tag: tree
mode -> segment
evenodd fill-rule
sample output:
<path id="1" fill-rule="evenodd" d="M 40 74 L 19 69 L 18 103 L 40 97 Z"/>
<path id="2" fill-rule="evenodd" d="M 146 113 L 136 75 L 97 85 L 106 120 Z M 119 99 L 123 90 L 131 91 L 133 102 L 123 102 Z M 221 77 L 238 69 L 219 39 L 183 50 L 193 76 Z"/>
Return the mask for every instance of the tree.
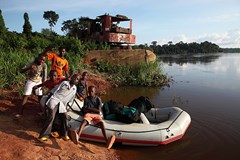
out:
<path id="1" fill-rule="evenodd" d="M 174 42 L 170 41 L 169 40 L 168 45 L 173 45 L 173 43 Z"/>
<path id="2" fill-rule="evenodd" d="M 152 41 L 150 46 L 149 47 L 153 49 L 154 53 L 158 52 L 157 51 L 157 41 Z"/>
<path id="3" fill-rule="evenodd" d="M 156 47 L 157 45 L 157 41 L 152 41 L 151 43 L 153 47 Z"/>
<path id="4" fill-rule="evenodd" d="M 87 17 L 81 17 L 81 18 L 70 20 L 65 21 L 61 24 L 64 26 L 60 29 L 64 32 L 66 32 L 66 35 L 75 37 L 79 37 L 81 40 L 83 33 L 84 35 L 84 33 L 88 28 L 89 27 L 88 22 L 83 19 L 90 19 Z"/>
<path id="5" fill-rule="evenodd" d="M 52 35 L 52 31 L 48 28 L 43 28 L 41 31 L 41 32 L 43 35 L 48 37 Z"/>
<path id="6" fill-rule="evenodd" d="M 27 35 L 27 36 L 31 35 L 32 31 L 32 27 L 29 21 L 29 18 L 28 13 L 25 12 L 24 14 L 24 18 L 23 33 Z"/>
<path id="7" fill-rule="evenodd" d="M 77 37 L 80 31 L 79 21 L 78 23 L 77 19 L 72 19 L 74 20 L 69 20 L 65 21 L 62 23 L 63 27 L 62 26 L 61 30 L 66 33 L 67 36 L 70 36 Z"/>
<path id="8" fill-rule="evenodd" d="M 50 27 L 51 32 L 52 30 L 52 26 L 53 28 L 56 24 L 59 18 L 59 15 L 54 11 L 45 11 L 43 15 L 43 17 L 46 21 L 47 19 Z"/>
<path id="9" fill-rule="evenodd" d="M 2 15 L 2 11 L 0 9 L 0 35 L 2 35 L 6 33 L 7 29 L 5 26 L 4 20 Z"/>

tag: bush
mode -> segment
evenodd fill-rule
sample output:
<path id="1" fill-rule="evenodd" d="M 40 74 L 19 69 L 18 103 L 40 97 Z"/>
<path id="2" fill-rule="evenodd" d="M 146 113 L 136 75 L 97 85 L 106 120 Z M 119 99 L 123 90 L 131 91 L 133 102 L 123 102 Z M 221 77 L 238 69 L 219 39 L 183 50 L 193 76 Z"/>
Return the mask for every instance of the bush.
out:
<path id="1" fill-rule="evenodd" d="M 2 47 L 3 50 L 22 50 L 26 47 L 28 43 L 26 37 L 23 35 L 21 35 L 15 32 L 8 32 L 6 36 L 4 37 Z"/>
<path id="2" fill-rule="evenodd" d="M 47 46 L 49 46 L 51 43 L 51 41 L 43 37 L 37 35 L 35 36 L 30 36 L 28 41 L 27 50 L 29 50 L 33 52 L 41 52 L 41 50 Z"/>
<path id="3" fill-rule="evenodd" d="M 12 51 L 8 52 L 0 51 L 0 64 L 1 62 L 0 71 L 0 87 L 1 89 L 6 88 L 10 89 L 11 88 L 14 86 L 23 86 L 24 82 L 25 82 L 26 76 L 25 74 L 20 74 L 19 71 L 21 68 L 35 58 L 34 57 L 32 54 L 21 52 Z"/>
<path id="4" fill-rule="evenodd" d="M 34 32 L 31 36 L 27 37 L 23 34 L 21 34 L 14 32 L 8 32 L 0 37 L 0 89 L 9 88 L 7 89 L 17 86 L 23 86 L 26 79 L 26 74 L 20 74 L 19 71 L 22 67 L 28 63 L 36 57 L 38 53 L 42 52 L 44 48 L 49 46 L 53 46 L 57 48 L 62 47 L 66 48 L 68 52 L 67 57 L 69 64 L 69 73 L 83 69 L 88 69 L 86 65 L 81 62 L 81 58 L 85 56 L 86 51 L 93 50 L 110 49 L 110 46 L 106 43 L 97 43 L 94 41 L 82 42 L 77 38 L 64 36 L 54 35 L 47 37 L 40 33 Z M 166 76 L 162 74 L 161 68 L 158 64 L 158 62 L 146 64 L 147 63 L 140 64 L 135 66 L 121 65 L 118 64 L 112 65 L 107 62 L 96 62 L 95 71 L 108 74 L 108 79 L 122 85 L 131 85 L 154 86 L 159 86 L 163 84 L 167 80 Z M 47 61 L 48 69 L 50 69 L 51 62 Z"/>
<path id="5" fill-rule="evenodd" d="M 109 80 L 110 80 L 122 85 L 137 86 L 137 85 L 144 86 L 160 86 L 165 85 L 164 82 L 166 82 L 167 78 L 163 73 L 159 64 L 157 61 L 153 63 L 142 63 L 133 66 L 116 64 L 111 64 L 108 62 L 101 61 L 97 61 L 95 64 L 95 69 L 102 73 L 106 73 L 110 76 L 108 76 Z"/>
<path id="6" fill-rule="evenodd" d="M 84 68 L 84 64 L 82 63 L 81 58 L 82 58 L 80 54 L 76 54 L 73 52 L 69 52 L 67 55 L 67 59 L 70 65 L 69 66 L 69 73 L 73 73 L 74 71 L 78 71 Z"/>

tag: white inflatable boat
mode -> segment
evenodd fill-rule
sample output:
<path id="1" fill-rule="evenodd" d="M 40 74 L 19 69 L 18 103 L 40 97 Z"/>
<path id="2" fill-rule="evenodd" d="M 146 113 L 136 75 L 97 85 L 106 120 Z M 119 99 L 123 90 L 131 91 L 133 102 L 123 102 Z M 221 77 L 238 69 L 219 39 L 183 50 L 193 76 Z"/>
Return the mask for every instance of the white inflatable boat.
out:
<path id="1" fill-rule="evenodd" d="M 183 137 L 191 122 L 191 119 L 188 113 L 177 107 L 167 107 L 165 108 L 153 108 L 145 114 L 141 113 L 141 119 L 142 123 L 138 123 L 126 124 L 121 122 L 108 120 L 104 120 L 106 131 L 107 137 L 113 135 L 117 136 L 115 142 L 119 142 L 125 145 L 151 146 L 155 146 L 169 143 L 177 140 Z M 68 113 L 69 117 L 69 124 L 70 130 L 78 130 L 80 125 L 82 121 L 82 117 L 79 112 L 84 103 L 75 98 L 74 103 L 70 104 L 71 108 Z M 92 141 L 105 142 L 100 128 L 98 128 L 92 125 L 87 125 L 84 129 L 81 136 L 81 139 L 91 140 Z"/>

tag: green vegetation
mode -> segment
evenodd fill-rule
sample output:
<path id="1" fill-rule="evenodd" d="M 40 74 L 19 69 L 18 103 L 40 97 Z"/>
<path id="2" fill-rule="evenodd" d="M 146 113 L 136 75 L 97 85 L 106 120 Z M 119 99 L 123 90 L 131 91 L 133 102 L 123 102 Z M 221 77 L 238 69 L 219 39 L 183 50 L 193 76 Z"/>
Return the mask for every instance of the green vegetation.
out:
<path id="1" fill-rule="evenodd" d="M 147 48 L 151 49 L 155 53 L 158 55 L 165 54 L 185 54 L 204 53 L 214 53 L 223 52 L 223 49 L 221 48 L 217 45 L 213 43 L 206 41 L 199 44 L 195 42 L 191 43 L 185 43 L 181 41 L 181 42 L 174 44 L 171 41 L 167 43 L 169 44 L 159 45 L 157 45 L 157 41 L 153 41 L 151 45 L 150 46 L 146 45 L 148 44 L 135 46 L 132 48 L 143 48 L 141 49 Z"/>
<path id="2" fill-rule="evenodd" d="M 99 61 L 95 63 L 95 68 L 97 71 L 101 72 L 106 73 L 109 80 L 119 84 L 121 85 L 142 86 L 162 86 L 167 84 L 168 83 L 168 79 L 166 75 L 162 71 L 161 67 L 157 61 L 153 63 L 142 63 L 138 65 L 133 66 L 125 65 L 120 65 L 118 64 L 114 65 L 107 62 Z"/>
<path id="3" fill-rule="evenodd" d="M 2 36 L 5 32 L 6 34 L 7 29 L 6 29 L 5 25 L 2 14 L 2 12 L 0 9 L 0 36 Z"/>
<path id="4" fill-rule="evenodd" d="M 148 64 L 144 63 L 135 66 L 121 65 L 111 65 L 111 63 L 98 61 L 95 65 L 93 72 L 106 75 L 108 75 L 103 77 L 108 77 L 108 80 L 112 81 L 120 85 L 132 85 L 137 86 L 135 85 L 148 86 L 157 86 L 166 85 L 168 82 L 166 75 L 164 75 L 158 62 Z M 12 50 L 6 51 L 0 50 L 0 89 L 10 89 L 14 87 L 19 87 L 23 86 L 26 79 L 26 74 L 20 74 L 18 70 L 31 61 L 36 57 L 39 52 L 35 52 L 23 51 Z M 85 54 L 77 54 L 72 51 L 68 51 L 67 58 L 69 62 L 70 66 L 70 73 L 84 69 L 93 70 L 87 65 L 82 63 L 81 60 Z M 87 42 L 86 44 L 79 44 L 78 47 L 73 49 L 83 50 L 89 47 Z M 48 68 L 50 68 L 50 63 L 48 60 Z M 90 44 L 93 46 L 93 43 Z"/>
<path id="5" fill-rule="evenodd" d="M 66 21 L 62 24 L 65 26 L 61 29 L 67 32 L 67 36 L 61 36 L 54 32 L 52 28 L 56 23 L 59 17 L 54 11 L 48 11 L 43 14 L 44 19 L 48 20 L 51 29 L 46 29 L 42 29 L 42 33 L 36 32 L 32 32 L 32 27 L 27 13 L 24 13 L 24 20 L 23 31 L 22 33 L 12 32 L 8 31 L 5 25 L 1 10 L 0 11 L 0 65 L 0 89 L 22 88 L 26 79 L 26 74 L 20 74 L 19 71 L 22 67 L 31 61 L 48 46 L 52 46 L 57 48 L 62 47 L 66 48 L 68 52 L 67 56 L 70 66 L 70 73 L 84 69 L 92 70 L 92 67 L 82 63 L 81 60 L 89 50 L 102 50 L 110 49 L 110 46 L 106 43 L 98 43 L 94 41 L 81 41 L 81 32 L 78 30 L 85 30 L 85 24 L 80 20 Z M 115 65 L 111 65 L 106 62 L 102 62 L 98 61 L 93 71 L 93 72 L 106 75 L 107 74 L 110 80 L 114 81 L 122 85 L 132 85 L 155 86 L 166 84 L 167 80 L 166 76 L 162 73 L 161 68 L 158 63 L 144 64 L 140 64 L 135 66 Z M 50 69 L 50 62 L 48 61 L 47 64 Z"/>
<path id="6" fill-rule="evenodd" d="M 225 53 L 240 53 L 240 48 L 224 48 L 223 51 Z"/>
<path id="7" fill-rule="evenodd" d="M 47 19 L 50 27 L 51 32 L 52 30 L 52 29 L 54 26 L 54 24 L 55 26 L 59 18 L 59 15 L 54 11 L 45 11 L 43 15 L 43 17 L 46 21 Z"/>
<path id="8" fill-rule="evenodd" d="M 34 53 L 18 51 L 0 51 L 0 65 L 1 63 L 0 70 L 0 89 L 10 89 L 13 87 L 21 87 L 24 85 L 26 78 L 26 74 L 22 74 L 18 71 L 24 66 L 29 63 L 29 62 L 34 60 L 34 57 L 36 57 L 38 53 Z M 84 68 L 83 67 L 83 63 L 80 62 L 81 56 L 79 55 L 75 55 L 75 53 L 71 52 L 69 52 L 68 56 L 68 60 L 70 64 L 74 64 L 70 66 L 70 72 Z M 48 61 L 47 63 L 50 70 L 50 62 Z"/>
<path id="9" fill-rule="evenodd" d="M 80 38 L 81 39 L 84 35 L 85 30 L 86 32 L 86 28 L 88 28 L 88 24 L 85 21 L 81 20 L 88 17 L 82 17 L 77 19 L 75 18 L 71 20 L 67 20 L 62 23 L 63 26 L 61 28 L 62 31 L 66 33 L 67 36 L 71 36 Z"/>
<path id="10" fill-rule="evenodd" d="M 29 21 L 29 18 L 28 13 L 25 12 L 24 14 L 24 18 L 23 33 L 26 34 L 28 36 L 30 36 L 32 32 L 32 27 Z"/>
<path id="11" fill-rule="evenodd" d="M 1 63 L 0 70 L 0 87 L 1 89 L 6 88 L 11 88 L 14 86 L 23 86 L 24 82 L 25 78 L 26 79 L 24 74 L 20 74 L 18 70 L 34 58 L 33 54 L 30 54 L 18 51 L 10 51 L 8 52 L 0 51 L 0 65 Z"/>

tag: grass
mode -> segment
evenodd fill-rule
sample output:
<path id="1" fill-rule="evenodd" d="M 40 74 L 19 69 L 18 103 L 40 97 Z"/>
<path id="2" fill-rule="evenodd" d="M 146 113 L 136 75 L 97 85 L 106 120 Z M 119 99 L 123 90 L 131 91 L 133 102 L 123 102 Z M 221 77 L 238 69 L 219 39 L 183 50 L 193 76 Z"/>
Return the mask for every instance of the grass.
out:
<path id="1" fill-rule="evenodd" d="M 32 54 L 22 52 L 12 51 L 7 52 L 1 51 L 0 52 L 0 65 L 1 63 L 0 70 L 0 87 L 1 89 L 5 88 L 9 89 L 13 86 L 21 86 L 23 85 L 26 78 L 26 75 L 24 74 L 20 74 L 19 72 L 21 68 L 32 60 L 34 59 L 34 55 Z"/>
<path id="2" fill-rule="evenodd" d="M 126 65 L 122 65 L 116 64 L 118 65 L 113 65 L 107 62 L 99 61 L 95 63 L 96 68 L 95 69 L 101 73 L 105 73 L 108 74 L 108 79 L 117 83 L 121 85 L 138 86 L 162 86 L 166 84 L 168 80 L 166 74 L 165 76 L 162 70 L 161 67 L 157 61 L 153 63 L 141 63 L 137 65 L 133 66 Z"/>
<path id="3" fill-rule="evenodd" d="M 97 61 L 94 69 L 96 73 L 106 74 L 108 78 L 107 80 L 112 81 L 120 85 L 131 86 L 162 86 L 167 84 L 168 80 L 166 76 L 163 72 L 157 60 L 155 63 L 141 63 L 137 65 L 133 66 L 116 64 L 112 66 L 109 62 Z M 31 61 L 36 57 L 38 53 L 34 53 L 19 51 L 11 51 L 7 52 L 3 51 L 0 51 L 0 89 L 24 88 L 23 87 L 27 78 L 27 75 L 19 72 L 21 68 L 27 64 Z M 80 54 L 76 54 L 72 52 L 67 53 L 67 57 L 69 64 L 69 69 L 70 73 L 84 69 L 89 70 L 89 66 L 86 65 L 81 62 L 81 58 L 82 58 Z M 47 60 L 48 70 L 49 72 L 51 62 Z"/>
<path id="4" fill-rule="evenodd" d="M 18 71 L 23 67 L 30 62 L 34 60 L 34 59 L 37 55 L 37 53 L 35 54 L 27 52 L 15 51 L 3 52 L 5 51 L 0 51 L 0 65 L 1 63 L 0 70 L 0 89 L 10 89 L 13 87 L 19 87 L 24 85 L 26 78 L 27 80 L 27 76 L 26 74 L 22 74 Z M 71 73 L 82 68 L 84 68 L 84 64 L 81 62 L 81 58 L 80 55 L 76 55 L 73 53 L 69 53 L 67 56 L 70 65 L 69 66 L 70 73 Z M 47 61 L 48 68 L 48 72 L 50 69 L 51 61 Z"/>

